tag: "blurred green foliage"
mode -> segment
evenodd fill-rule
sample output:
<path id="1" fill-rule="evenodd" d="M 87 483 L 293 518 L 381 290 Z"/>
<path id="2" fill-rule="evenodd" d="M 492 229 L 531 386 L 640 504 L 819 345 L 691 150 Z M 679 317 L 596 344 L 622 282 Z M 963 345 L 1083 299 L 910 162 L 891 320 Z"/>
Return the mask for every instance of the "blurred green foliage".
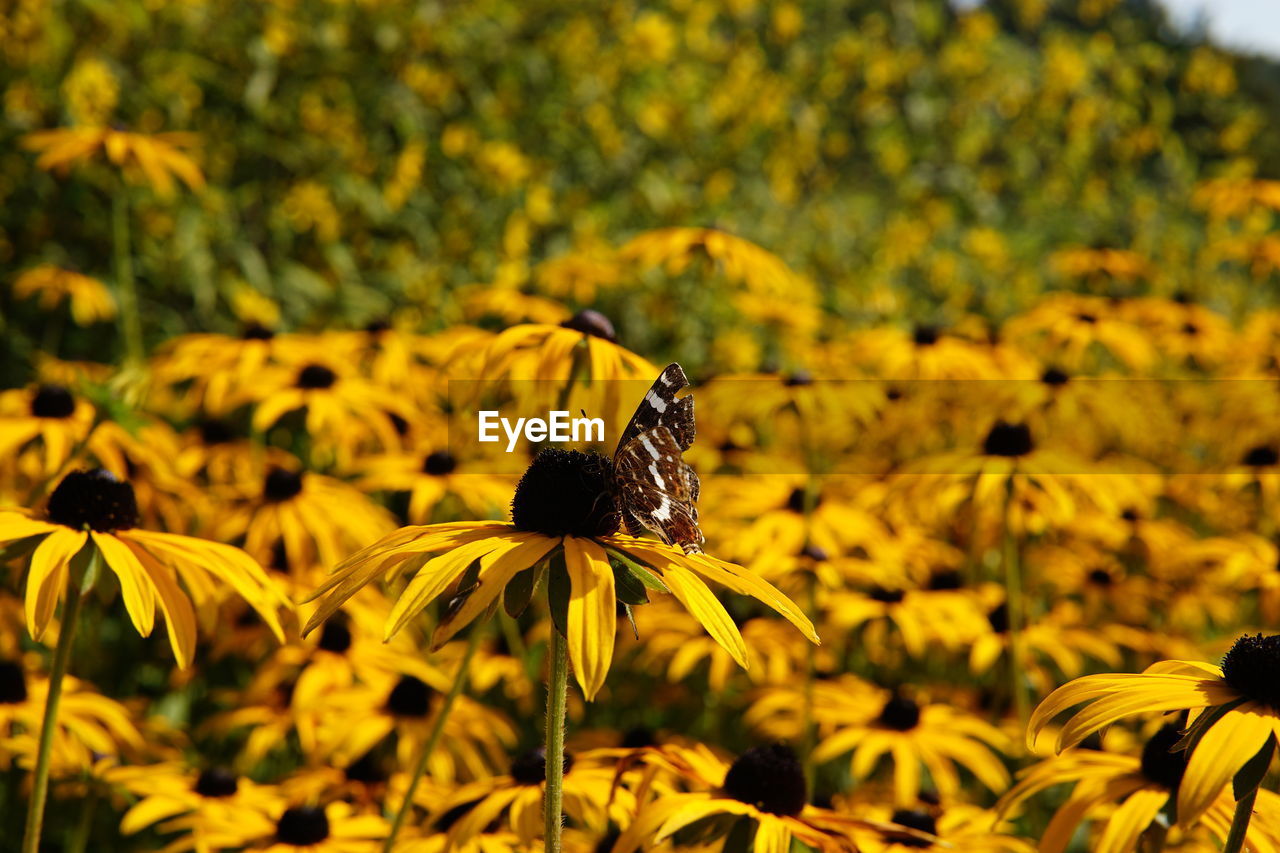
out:
<path id="1" fill-rule="evenodd" d="M 774 251 L 817 284 L 826 313 L 842 324 L 888 319 L 945 324 L 971 312 L 1002 319 L 1050 288 L 1195 296 L 1234 316 L 1272 298 L 1249 263 L 1224 261 L 1192 192 L 1206 178 L 1265 176 L 1264 164 L 1277 162 L 1276 65 L 1241 58 L 1171 29 L 1152 2 L 1001 0 L 960 12 L 943 0 L 758 2 L 751 0 L 579 3 L 408 0 L 233 2 L 229 0 L 16 0 L 0 13 L 3 107 L 0 135 L 0 265 L 6 279 L 39 263 L 54 263 L 112 282 L 111 200 L 126 192 L 130 213 L 129 245 L 149 344 L 188 330 L 234 330 L 230 296 L 249 286 L 279 302 L 285 328 L 358 325 L 414 305 L 426 330 L 469 319 L 454 297 L 458 286 L 486 282 L 537 293 L 536 264 L 571 252 L 615 245 L 645 228 L 714 224 Z M 34 130 L 95 123 L 141 132 L 193 130 L 208 189 L 163 197 L 98 160 L 64 174 L 41 172 L 19 140 Z M 1070 276 L 1052 263 L 1053 252 L 1073 247 L 1125 248 L 1148 262 L 1138 277 Z M 33 301 L 16 301 L 2 288 L 4 358 L 32 356 L 46 321 Z M 102 327 L 61 339 L 62 356 L 108 360 L 119 344 L 114 330 Z"/>

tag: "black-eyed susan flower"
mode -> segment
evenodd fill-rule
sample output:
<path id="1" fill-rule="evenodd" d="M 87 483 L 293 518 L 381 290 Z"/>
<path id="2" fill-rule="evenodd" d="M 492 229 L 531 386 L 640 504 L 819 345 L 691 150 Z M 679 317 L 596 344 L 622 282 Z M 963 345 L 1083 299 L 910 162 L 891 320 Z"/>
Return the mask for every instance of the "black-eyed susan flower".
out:
<path id="1" fill-rule="evenodd" d="M 96 554 L 118 580 L 124 604 L 135 628 L 145 637 L 154 627 L 157 605 L 163 614 L 170 642 L 180 667 L 189 667 L 194 654 L 197 624 L 195 608 L 219 599 L 220 583 L 227 585 L 254 608 L 279 639 L 284 640 L 277 612 L 289 603 L 258 563 L 237 548 L 212 541 L 137 528 L 138 510 L 131 485 L 100 469 L 69 473 L 50 496 L 43 518 L 19 511 L 0 512 L 0 543 L 20 541 L 33 548 L 26 587 L 26 617 L 29 631 L 36 640 L 42 638 L 69 583 L 81 583 L 82 577 L 72 577 L 72 563 L 84 553 Z"/>
<path id="2" fill-rule="evenodd" d="M 141 754 L 146 746 L 143 735 L 132 714 L 119 702 L 102 695 L 86 682 L 68 676 L 63 679 L 58 719 L 53 734 L 53 776 L 60 778 L 88 770 L 99 757 Z M 49 693 L 50 679 L 42 673 L 29 670 L 18 660 L 0 660 L 0 768 L 9 769 L 14 762 L 26 768 L 34 766 L 36 758 L 36 733 L 40 732 Z"/>
<path id="3" fill-rule="evenodd" d="M 1058 785 L 1073 784 L 1072 791 L 1049 822 L 1037 846 L 1041 853 L 1061 853 L 1070 845 L 1082 823 L 1092 821 L 1100 832 L 1091 848 L 1102 853 L 1124 853 L 1137 849 L 1144 834 L 1163 836 L 1173 830 L 1188 833 L 1197 822 L 1224 843 L 1232 822 L 1234 801 L 1223 789 L 1201 815 L 1180 827 L 1173 807 L 1188 764 L 1186 750 L 1176 749 L 1183 736 L 1181 724 L 1165 724 L 1147 739 L 1139 756 L 1086 748 L 1069 749 L 1020 773 L 1017 784 L 1002 797 L 997 808 L 1002 815 L 1016 811 L 1026 800 Z M 1280 842 L 1274 835 L 1280 815 L 1280 796 L 1260 791 L 1258 818 L 1250 823 L 1246 841 L 1253 850 L 1276 850 Z"/>
<path id="4" fill-rule="evenodd" d="M 670 840 L 705 844 L 736 832 L 755 839 L 753 849 L 759 853 L 787 853 L 794 839 L 813 849 L 824 851 L 854 850 L 854 845 L 838 816 L 808 803 L 808 792 L 803 770 L 793 750 L 783 743 L 750 748 L 730 764 L 703 747 L 654 747 L 639 751 L 636 759 L 673 774 L 693 790 L 665 792 L 647 801 L 642 787 L 640 810 L 633 822 L 620 834 L 611 853 L 629 853 Z"/>
<path id="5" fill-rule="evenodd" d="M 110 292 L 103 283 L 96 279 L 75 271 L 50 265 L 41 265 L 25 271 L 14 279 L 13 290 L 15 297 L 23 299 L 38 295 L 40 307 L 48 312 L 65 302 L 69 302 L 71 316 L 76 325 L 85 326 L 114 318 L 116 314 L 116 303 Z"/>
<path id="6" fill-rule="evenodd" d="M 473 516 L 492 517 L 508 500 L 511 493 L 511 484 L 508 478 L 468 469 L 469 461 L 459 457 L 445 447 L 416 454 L 386 454 L 375 456 L 362 466 L 360 486 L 369 491 L 408 492 L 407 519 L 414 524 L 424 524 L 430 522 L 434 510 L 443 503 L 457 505 Z"/>
<path id="7" fill-rule="evenodd" d="M 463 846 L 496 821 L 506 824 L 523 845 L 533 844 L 542 831 L 544 790 L 546 779 L 545 749 L 540 747 L 512 758 L 506 774 L 479 780 L 459 787 L 440 801 L 434 810 L 436 828 L 447 831 L 452 844 Z M 607 749 L 564 755 L 563 793 L 565 814 L 584 828 L 603 834 L 611 817 L 617 822 L 628 820 L 635 809 L 634 797 L 624 789 L 615 789 L 616 751 Z"/>
<path id="8" fill-rule="evenodd" d="M 1043 701 L 1032 716 L 1028 730 L 1029 743 L 1060 712 L 1085 701 L 1090 705 L 1074 714 L 1063 727 L 1055 743 L 1058 750 L 1074 746 L 1094 731 L 1133 714 L 1179 711 L 1190 711 L 1189 738 L 1179 745 L 1190 753 L 1177 796 L 1178 821 L 1189 824 L 1206 812 L 1229 781 L 1248 768 L 1242 783 L 1237 781 L 1236 792 L 1248 805 L 1274 753 L 1280 717 L 1280 681 L 1274 677 L 1280 662 L 1280 636 L 1241 636 L 1224 658 L 1221 666 L 1189 661 L 1162 661 L 1137 674 L 1087 675 L 1057 689 Z"/>
<path id="9" fill-rule="evenodd" d="M 814 760 L 821 762 L 849 753 L 852 773 L 857 780 L 869 778 L 883 756 L 891 761 L 895 803 L 909 807 L 919 796 L 922 783 L 921 769 L 926 767 L 940 796 L 951 799 L 962 789 L 959 768 L 967 769 L 982 785 L 994 792 L 1002 791 L 1009 783 L 1009 774 L 998 752 L 1008 748 L 1008 739 L 999 729 L 956 707 L 941 703 L 920 703 L 903 692 L 885 692 L 878 709 L 858 696 L 850 698 L 860 707 L 844 708 L 815 707 L 814 715 L 820 731 L 827 732 L 812 752 Z"/>
<path id="10" fill-rule="evenodd" d="M 94 406 L 86 400 L 79 398 L 63 385 L 43 384 L 28 388 L 0 392 L 0 456 L 7 457 L 39 441 L 42 454 L 42 473 L 52 476 L 63 466 L 75 446 L 90 436 L 96 418 Z"/>
<path id="11" fill-rule="evenodd" d="M 746 665 L 745 648 L 738 628 L 704 582 L 710 580 L 758 600 L 780 613 L 816 643 L 817 636 L 808 618 L 771 585 L 739 567 L 702 554 L 686 554 L 679 548 L 618 533 L 619 519 L 608 484 L 607 459 L 574 451 L 547 450 L 540 454 L 519 483 L 512 506 L 512 522 L 459 522 L 404 528 L 343 561 L 315 593 L 322 601 L 304 630 L 311 631 L 360 588 L 375 578 L 416 571 L 398 600 L 387 622 L 386 635 L 391 637 L 461 577 L 463 584 L 435 628 L 433 643 L 437 647 L 489 607 L 521 572 L 547 571 L 554 612 L 557 599 L 564 602 L 569 655 L 586 697 L 593 698 L 603 684 L 613 655 L 618 595 L 614 564 L 629 590 L 623 596 L 644 595 L 645 588 L 675 596 L 742 665 Z M 465 574 L 474 562 L 479 566 L 473 577 Z"/>
<path id="12" fill-rule="evenodd" d="M 45 170 L 64 172 L 72 165 L 89 160 L 100 152 L 104 153 L 109 162 L 131 174 L 139 173 L 160 195 L 171 195 L 175 187 L 175 176 L 193 190 L 201 190 L 205 185 L 204 176 L 188 152 L 197 146 L 198 138 L 195 134 L 180 132 L 149 134 L 125 131 L 106 127 L 67 127 L 28 134 L 23 140 L 24 147 L 39 154 L 36 166 Z"/>
<path id="13" fill-rule="evenodd" d="M 192 830 L 197 823 L 204 827 L 206 842 L 213 848 L 247 847 L 267 853 L 369 853 L 388 832 L 387 821 L 379 814 L 360 814 L 349 802 L 333 801 L 328 803 L 276 804 L 265 814 L 254 804 L 220 813 L 216 821 L 204 816 L 187 816 L 174 819 L 167 824 L 169 830 Z"/>
<path id="14" fill-rule="evenodd" d="M 272 466 L 254 479 L 230 485 L 215 494 L 218 499 L 217 512 L 210 526 L 211 535 L 223 541 L 240 541 L 247 552 L 260 561 L 287 569 L 298 577 L 320 565 L 331 565 L 355 547 L 384 535 L 394 527 L 394 517 L 355 488 L 337 479 L 299 469 L 295 461 L 286 466 Z"/>
<path id="15" fill-rule="evenodd" d="M 280 804 L 281 798 L 274 786 L 257 784 L 227 768 L 216 766 L 194 769 L 180 762 L 167 762 L 158 764 L 124 765 L 105 770 L 104 781 L 125 791 L 136 799 L 122 817 L 120 827 L 122 834 L 133 835 L 157 824 L 165 832 L 167 821 L 182 817 L 178 827 L 183 830 L 185 839 L 170 850 L 210 850 L 209 829 L 246 812 L 257 812 L 265 816 Z"/>

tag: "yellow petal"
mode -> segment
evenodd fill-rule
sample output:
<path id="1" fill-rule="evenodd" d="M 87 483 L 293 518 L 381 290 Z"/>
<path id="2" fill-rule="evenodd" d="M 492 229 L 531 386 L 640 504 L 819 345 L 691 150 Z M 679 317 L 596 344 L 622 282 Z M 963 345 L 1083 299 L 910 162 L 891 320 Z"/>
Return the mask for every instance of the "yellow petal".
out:
<path id="1" fill-rule="evenodd" d="M 1121 804 L 1107 822 L 1104 832 L 1095 849 L 1095 853 L 1127 853 L 1136 849 L 1139 836 L 1146 830 L 1169 798 L 1168 792 L 1162 789 L 1145 788 L 1136 791 Z"/>
<path id="2" fill-rule="evenodd" d="M 476 587 L 467 596 L 463 604 L 454 611 L 443 615 L 433 634 L 432 650 L 438 649 L 463 627 L 487 608 L 515 574 L 535 564 L 558 544 L 561 540 L 534 533 L 518 534 L 520 541 L 515 547 L 499 552 L 491 552 L 480 560 L 480 569 Z"/>
<path id="3" fill-rule="evenodd" d="M 1195 745 L 1179 789 L 1177 810 L 1179 823 L 1190 826 L 1218 795 L 1226 783 L 1266 744 L 1273 733 L 1276 720 L 1275 715 L 1259 710 L 1257 706 L 1250 703 L 1226 713 L 1209 728 Z"/>
<path id="4" fill-rule="evenodd" d="M 137 558 L 129 548 L 113 535 L 94 531 L 91 535 L 107 565 L 118 576 L 125 606 L 137 631 L 143 636 L 149 636 L 154 627 L 155 591 Z"/>
<path id="5" fill-rule="evenodd" d="M 130 541 L 122 533 L 122 539 L 128 544 L 159 596 L 160 606 L 165 617 L 167 633 L 179 667 L 185 669 L 192 661 L 196 644 L 196 616 L 190 600 L 178 585 L 172 569 L 163 565 L 141 545 Z"/>
<path id="6" fill-rule="evenodd" d="M 704 555 L 692 555 L 688 559 L 693 569 L 708 579 L 720 584 L 737 593 L 749 596 L 765 604 L 785 618 L 795 626 L 813 643 L 820 644 L 820 640 L 811 621 L 789 598 L 766 581 L 743 567 Z"/>
<path id="7" fill-rule="evenodd" d="M 45 533 L 49 533 L 59 529 L 60 525 L 56 525 L 35 519 L 18 512 L 0 512 L 0 543 L 6 543 Z"/>
<path id="8" fill-rule="evenodd" d="M 564 541 L 565 562 L 571 585 L 567 629 L 568 651 L 579 683 L 587 700 L 592 700 L 605 681 L 609 671 L 615 643 L 617 610 L 613 572 L 603 548 L 591 540 L 566 537 Z"/>
<path id="9" fill-rule="evenodd" d="M 85 545 L 86 533 L 63 527 L 54 531 L 43 540 L 32 555 L 25 597 L 25 606 L 28 629 L 34 639 L 39 640 L 47 628 L 66 583 L 69 561 Z"/>
<path id="10" fill-rule="evenodd" d="M 745 645 L 737 627 L 721 603 L 695 574 L 679 566 L 673 564 L 663 569 L 663 579 L 672 593 L 704 627 L 708 632 L 734 659 L 744 669 L 748 668 Z"/>

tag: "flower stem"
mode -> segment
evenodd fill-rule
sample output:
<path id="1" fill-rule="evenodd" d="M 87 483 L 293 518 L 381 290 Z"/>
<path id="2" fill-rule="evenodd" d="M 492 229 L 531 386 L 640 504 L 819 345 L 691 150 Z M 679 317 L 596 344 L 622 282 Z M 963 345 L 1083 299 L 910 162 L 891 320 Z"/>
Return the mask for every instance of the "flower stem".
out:
<path id="1" fill-rule="evenodd" d="M 1223 848 L 1223 853 L 1241 853 L 1247 832 L 1252 816 L 1259 788 L 1255 787 L 1237 802 L 1228 836 Z"/>
<path id="2" fill-rule="evenodd" d="M 449 715 L 467 680 L 471 661 L 484 632 L 479 625 L 471 629 L 466 650 L 460 663 L 451 686 L 444 698 L 428 737 L 416 759 L 403 800 L 396 814 L 383 847 L 384 853 L 389 853 L 394 848 L 396 839 L 412 807 L 413 796 L 426 769 L 429 759 L 438 743 Z"/>
<path id="3" fill-rule="evenodd" d="M 128 213 L 128 200 L 126 192 L 122 190 L 112 195 L 112 236 L 115 266 L 115 274 L 120 306 L 121 334 L 124 340 L 126 360 L 129 364 L 139 365 L 143 359 L 143 347 L 141 325 L 131 252 Z"/>
<path id="4" fill-rule="evenodd" d="M 1019 722 L 1024 729 L 1028 723 L 1030 716 L 1029 698 L 1024 686 L 1023 655 L 1024 600 L 1021 570 L 1018 557 L 1018 545 L 1013 532 L 1011 517 L 1014 484 L 1011 476 L 1009 481 L 1002 527 L 1002 564 L 1005 576 L 1006 600 L 1006 610 L 1008 621 L 1008 650 L 1012 698 Z"/>
<path id="5" fill-rule="evenodd" d="M 68 583 L 59 635 L 52 662 L 45 708 L 41 726 L 31 797 L 29 802 L 22 849 L 23 853 L 38 853 L 41 838 L 44 812 L 47 797 L 53 744 L 63 680 L 66 673 L 82 600 L 81 577 L 73 573 Z M 99 557 L 96 547 L 91 546 L 90 564 L 86 576 L 96 575 L 93 570 Z"/>
<path id="6" fill-rule="evenodd" d="M 562 853 L 562 796 L 564 764 L 565 719 L 568 675 L 567 642 L 553 624 L 551 628 L 551 646 L 549 680 L 547 700 L 546 741 L 545 758 L 546 776 L 544 805 L 545 827 L 545 853 Z"/>

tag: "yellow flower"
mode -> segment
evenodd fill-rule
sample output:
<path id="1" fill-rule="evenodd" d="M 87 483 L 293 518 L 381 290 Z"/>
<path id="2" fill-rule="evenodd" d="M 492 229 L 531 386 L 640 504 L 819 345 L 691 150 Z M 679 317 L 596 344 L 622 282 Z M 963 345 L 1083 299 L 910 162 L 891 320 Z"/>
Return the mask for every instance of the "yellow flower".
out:
<path id="1" fill-rule="evenodd" d="M 204 189 L 205 180 L 197 165 L 185 151 L 197 146 L 198 139 L 194 134 L 178 132 L 146 134 L 115 130 L 107 127 L 77 127 L 35 132 L 24 137 L 23 146 L 38 153 L 37 166 L 42 169 L 64 171 L 72 164 L 89 160 L 101 150 L 116 167 L 140 169 L 147 182 L 161 195 L 171 195 L 175 187 L 175 177 L 194 190 Z"/>
<path id="2" fill-rule="evenodd" d="M 1082 822 L 1092 819 L 1102 824 L 1101 837 L 1089 848 L 1100 853 L 1125 853 L 1139 848 L 1140 836 L 1155 824 L 1160 827 L 1174 816 L 1169 813 L 1186 772 L 1187 752 L 1174 749 L 1181 738 L 1180 725 L 1167 723 L 1146 741 L 1140 755 L 1127 755 L 1086 748 L 1068 750 L 1022 771 L 1018 783 L 1003 796 L 996 809 L 1002 814 L 1010 812 L 1032 797 L 1056 785 L 1075 783 L 1069 798 L 1059 806 L 1038 844 L 1039 853 L 1059 853 L 1067 849 Z M 1247 843 L 1252 850 L 1276 850 L 1280 843 L 1280 796 L 1261 791 L 1258 811 L 1248 830 Z M 1232 819 L 1234 803 L 1224 790 L 1197 820 L 1186 820 L 1179 815 L 1177 822 L 1187 829 L 1197 822 L 1208 827 L 1220 842 L 1225 841 Z"/>
<path id="3" fill-rule="evenodd" d="M 15 280 L 13 286 L 14 295 L 19 298 L 26 298 L 39 293 L 41 309 L 51 310 L 69 299 L 73 321 L 78 325 L 83 326 L 111 319 L 116 315 L 116 304 L 109 290 L 99 281 L 83 274 L 49 265 L 42 265 L 23 272 Z"/>
<path id="4" fill-rule="evenodd" d="M 55 725 L 53 745 L 54 775 L 60 777 L 85 772 L 101 756 L 117 756 L 123 753 L 137 754 L 146 748 L 144 738 L 127 709 L 119 703 L 99 694 L 88 683 L 64 675 L 59 712 Z M 47 676 L 28 671 L 18 662 L 0 659 L 0 768 L 8 770 L 15 756 L 23 766 L 35 764 L 36 744 L 35 736 L 40 732 L 50 685 Z"/>
<path id="5" fill-rule="evenodd" d="M 1076 713 L 1063 727 L 1055 743 L 1058 751 L 1077 744 L 1093 732 L 1131 714 L 1191 710 L 1190 734 L 1184 745 L 1190 754 L 1176 800 L 1179 822 L 1192 823 L 1210 807 L 1228 782 L 1247 765 L 1266 769 L 1273 753 L 1280 724 L 1280 681 L 1275 678 L 1280 652 L 1280 636 L 1241 636 L 1224 658 L 1221 667 L 1190 661 L 1161 661 L 1139 674 L 1087 675 L 1057 689 L 1044 700 L 1032 715 L 1028 729 L 1028 743 L 1033 744 L 1037 735 L 1060 711 L 1085 701 L 1091 706 Z"/>
<path id="6" fill-rule="evenodd" d="M 157 604 L 164 615 L 170 642 L 179 666 L 185 669 L 193 660 L 196 638 L 196 615 L 192 600 L 202 608 L 216 602 L 219 591 L 216 581 L 224 581 L 246 600 L 283 642 L 277 609 L 289 603 L 256 562 L 239 549 L 215 542 L 136 528 L 138 512 L 132 487 L 102 469 L 69 473 L 49 497 L 46 521 L 18 511 L 0 511 L 0 543 L 20 542 L 32 551 L 26 590 L 26 616 L 28 629 L 35 640 L 42 638 L 70 579 L 73 560 L 91 560 L 94 553 L 118 578 L 124 603 L 135 628 L 143 636 L 151 635 Z"/>
<path id="7" fill-rule="evenodd" d="M 432 643 L 437 648 L 489 607 L 505 589 L 508 612 L 521 612 L 545 575 L 552 615 L 568 642 L 568 653 L 585 696 L 591 700 L 603 685 L 613 657 L 618 601 L 637 604 L 647 601 L 647 590 L 674 595 L 744 669 L 747 665 L 744 641 L 727 611 L 706 586 L 704 578 L 753 597 L 782 614 L 814 642 L 819 641 L 811 623 L 792 602 L 765 581 L 738 566 L 699 553 L 687 554 L 679 548 L 618 533 L 620 522 L 600 458 L 575 451 L 543 451 L 518 485 L 512 507 L 513 522 L 459 522 L 403 528 L 344 560 L 312 597 L 323 599 L 303 631 L 310 632 L 359 589 L 376 578 L 414 573 L 388 618 L 385 637 L 390 638 L 456 581 L 458 587 L 435 629 Z"/>

